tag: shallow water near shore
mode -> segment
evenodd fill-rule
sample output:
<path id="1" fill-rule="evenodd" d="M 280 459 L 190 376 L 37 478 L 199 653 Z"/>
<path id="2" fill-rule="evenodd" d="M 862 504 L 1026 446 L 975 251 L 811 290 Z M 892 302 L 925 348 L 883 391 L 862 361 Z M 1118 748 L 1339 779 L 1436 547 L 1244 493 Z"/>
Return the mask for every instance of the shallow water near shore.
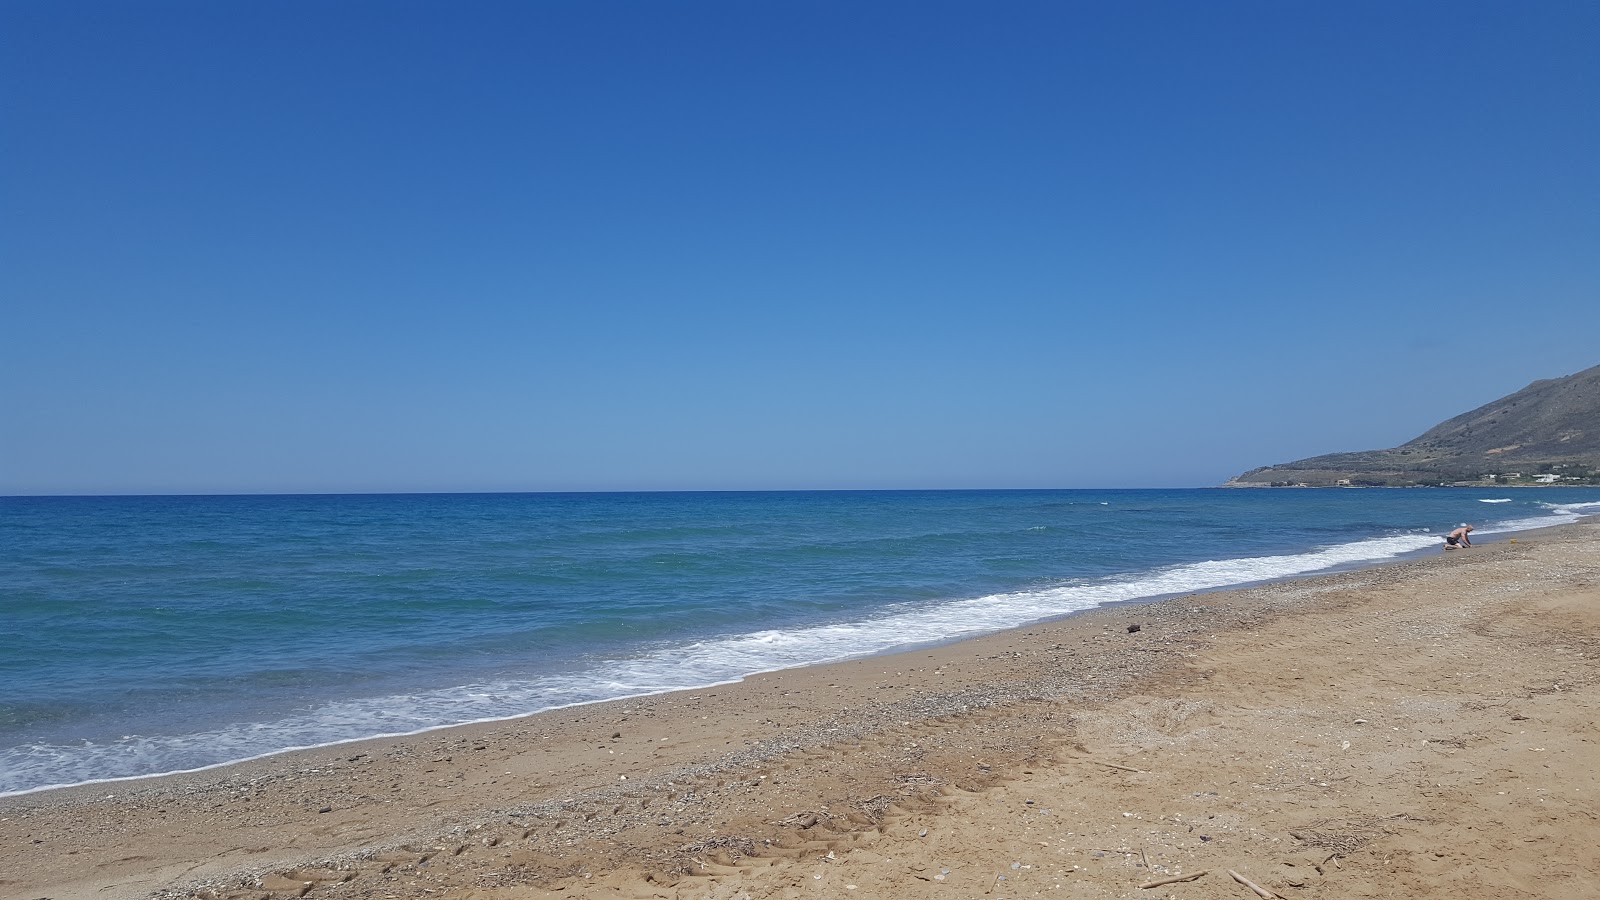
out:
<path id="1" fill-rule="evenodd" d="M 0 509 L 0 793 L 198 768 L 295 748 L 520 715 L 566 705 L 728 682 L 749 674 L 959 639 L 1116 602 L 1271 580 L 1379 562 L 1438 546 L 1442 532 L 1471 520 L 1483 536 L 1569 522 L 1600 509 L 1600 495 L 1579 489 L 1461 490 L 1246 491 L 1236 490 L 284 496 L 267 497 L 4 498 Z"/>

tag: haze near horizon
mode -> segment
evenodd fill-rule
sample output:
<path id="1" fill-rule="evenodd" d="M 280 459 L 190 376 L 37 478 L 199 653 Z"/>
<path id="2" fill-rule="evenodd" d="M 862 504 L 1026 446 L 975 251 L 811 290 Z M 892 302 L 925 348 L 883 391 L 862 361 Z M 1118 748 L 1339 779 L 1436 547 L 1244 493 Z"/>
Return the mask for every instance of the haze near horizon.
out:
<path id="1" fill-rule="evenodd" d="M 1527 385 L 1594 366 L 1600 325 L 1600 121 L 1600 8 L 1592 4 L 1358 3 L 1325 8 L 1262 3 L 1104 5 L 915 3 L 68 3 L 25 0 L 0 6 L 0 336 L 0 494 L 1202 486 L 1272 462 L 1398 445 L 1442 421 Z"/>

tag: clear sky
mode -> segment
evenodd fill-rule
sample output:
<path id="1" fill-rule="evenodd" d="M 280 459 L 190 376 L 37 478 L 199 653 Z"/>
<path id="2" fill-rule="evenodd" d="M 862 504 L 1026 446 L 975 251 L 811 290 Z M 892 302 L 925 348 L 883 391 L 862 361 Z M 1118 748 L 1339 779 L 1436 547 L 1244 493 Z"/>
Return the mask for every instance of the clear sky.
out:
<path id="1" fill-rule="evenodd" d="M 1326 452 L 1389 446 L 1528 383 L 1600 364 L 1600 5 L 1592 2 L 847 2 L 246 0 L 6 0 L 0 13 L 0 493 L 1185 486 L 1214 484 L 1250 467 Z"/>

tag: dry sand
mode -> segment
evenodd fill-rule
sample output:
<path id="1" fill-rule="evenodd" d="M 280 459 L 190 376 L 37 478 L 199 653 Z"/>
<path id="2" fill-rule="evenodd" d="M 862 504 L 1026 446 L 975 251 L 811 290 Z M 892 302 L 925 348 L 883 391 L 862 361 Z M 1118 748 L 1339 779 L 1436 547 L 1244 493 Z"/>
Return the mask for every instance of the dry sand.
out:
<path id="1" fill-rule="evenodd" d="M 0 896 L 19 900 L 142 897 L 482 898 L 1095 897 L 1254 898 L 1228 869 L 1283 897 L 1600 897 L 1600 524 L 1577 524 L 1486 546 L 1356 572 L 1105 610 L 959 644 L 749 679 L 737 685 L 566 710 L 512 721 L 292 754 L 200 773 L 0 799 Z M 1205 871 L 1203 877 L 1147 890 L 1140 884 Z"/>

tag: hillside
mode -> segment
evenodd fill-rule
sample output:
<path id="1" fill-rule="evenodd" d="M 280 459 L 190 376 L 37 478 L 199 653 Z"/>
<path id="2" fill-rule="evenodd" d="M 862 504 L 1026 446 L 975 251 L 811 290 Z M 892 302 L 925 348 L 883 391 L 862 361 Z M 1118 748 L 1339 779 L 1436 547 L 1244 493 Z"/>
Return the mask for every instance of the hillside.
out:
<path id="1" fill-rule="evenodd" d="M 1251 470 L 1229 481 L 1228 486 L 1334 486 L 1345 482 L 1358 486 L 1399 486 L 1453 484 L 1534 484 L 1551 482 L 1566 484 L 1600 484 L 1600 365 L 1566 377 L 1536 381 L 1520 391 L 1443 422 L 1408 443 L 1391 449 L 1329 454 Z"/>

